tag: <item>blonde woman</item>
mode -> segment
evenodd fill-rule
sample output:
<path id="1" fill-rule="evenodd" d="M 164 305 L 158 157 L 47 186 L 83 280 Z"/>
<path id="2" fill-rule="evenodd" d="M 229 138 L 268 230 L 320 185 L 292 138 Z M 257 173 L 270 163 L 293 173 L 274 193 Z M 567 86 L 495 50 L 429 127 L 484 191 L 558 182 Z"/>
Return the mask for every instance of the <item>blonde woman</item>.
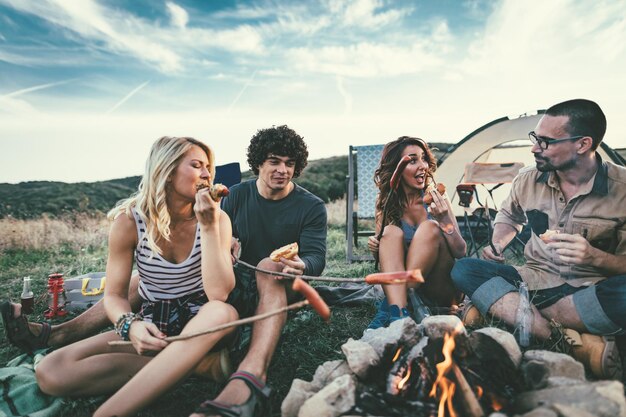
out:
<path id="1" fill-rule="evenodd" d="M 229 218 L 210 197 L 208 189 L 196 191 L 198 185 L 211 183 L 214 173 L 214 156 L 208 146 L 192 138 L 180 137 L 164 137 L 157 140 L 152 147 L 138 192 L 112 209 L 108 216 L 113 220 L 109 237 L 109 254 L 106 271 L 107 283 L 104 299 L 106 313 L 116 329 L 73 344 L 52 353 L 41 362 L 36 372 L 39 387 L 46 393 L 57 396 L 89 396 L 114 393 L 95 412 L 96 416 L 133 415 L 192 372 L 209 351 L 226 342 L 233 331 L 228 330 L 170 343 L 163 340 L 167 336 L 190 333 L 237 319 L 237 311 L 225 302 L 235 283 L 230 254 L 232 229 Z M 133 314 L 127 293 L 134 261 L 139 272 L 139 293 L 143 301 L 141 313 Z M 132 341 L 132 346 L 110 346 L 107 342 L 121 338 Z"/>

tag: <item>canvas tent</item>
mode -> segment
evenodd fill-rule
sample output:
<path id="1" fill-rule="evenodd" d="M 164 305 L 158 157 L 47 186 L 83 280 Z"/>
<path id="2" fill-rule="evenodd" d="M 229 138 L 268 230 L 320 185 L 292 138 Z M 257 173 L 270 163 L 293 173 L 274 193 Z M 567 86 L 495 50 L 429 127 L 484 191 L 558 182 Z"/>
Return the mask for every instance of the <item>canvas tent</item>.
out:
<path id="1" fill-rule="evenodd" d="M 504 117 L 493 121 L 477 129 L 448 150 L 439 162 L 439 166 L 435 175 L 436 180 L 446 185 L 452 202 L 455 216 L 462 217 L 465 209 L 458 204 L 459 200 L 456 191 L 456 185 L 464 181 L 464 169 L 466 164 L 474 162 L 493 163 L 505 163 L 520 162 L 527 166 L 535 165 L 534 158 L 531 149 L 532 145 L 528 139 L 528 132 L 533 131 L 544 111 L 539 111 L 535 114 L 520 116 L 516 118 Z M 604 143 L 597 149 L 602 159 L 624 165 L 624 159 Z M 496 189 L 493 193 L 493 198 L 496 203 L 496 209 L 508 194 L 510 189 L 510 184 L 505 184 Z M 480 200 L 485 201 L 487 197 L 487 187 L 477 186 Z M 478 206 L 475 200 L 469 210 Z"/>
<path id="2" fill-rule="evenodd" d="M 439 166 L 435 175 L 436 181 L 445 184 L 452 203 L 454 214 L 457 218 L 463 218 L 465 211 L 464 207 L 460 206 L 456 188 L 459 183 L 466 182 L 464 171 L 467 164 L 476 163 L 520 163 L 514 166 L 535 166 L 534 158 L 531 152 L 531 143 L 528 139 L 528 132 L 534 130 L 544 111 L 539 111 L 532 115 L 525 114 L 514 118 L 504 117 L 493 121 L 479 128 L 451 147 L 439 159 Z M 359 219 L 371 219 L 374 215 L 374 204 L 378 191 L 373 182 L 374 172 L 384 145 L 368 145 L 366 146 L 350 146 L 348 160 L 346 226 L 347 252 L 348 263 L 357 260 L 372 259 L 368 256 L 356 256 L 353 251 L 360 237 L 371 235 L 372 231 L 359 229 Z M 498 209 L 500 204 L 510 191 L 510 183 L 505 183 L 493 191 L 493 199 L 489 198 L 489 209 Z M 622 165 L 626 165 L 623 158 L 606 144 L 601 144 L 597 151 L 603 159 Z M 491 183 L 486 187 L 477 184 L 476 191 L 481 202 L 487 201 L 488 189 L 495 185 Z M 355 197 L 355 186 L 358 181 L 358 210 L 354 207 Z M 475 198 L 468 210 L 469 214 L 479 207 Z"/>

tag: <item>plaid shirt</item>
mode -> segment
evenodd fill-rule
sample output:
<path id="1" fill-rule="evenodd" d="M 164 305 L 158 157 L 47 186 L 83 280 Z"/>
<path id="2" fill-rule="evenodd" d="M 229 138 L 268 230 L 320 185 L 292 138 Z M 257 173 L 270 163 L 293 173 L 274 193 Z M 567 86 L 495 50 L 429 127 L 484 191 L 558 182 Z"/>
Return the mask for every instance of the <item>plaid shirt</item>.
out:
<path id="1" fill-rule="evenodd" d="M 603 251 L 617 255 L 626 255 L 626 169 L 609 162 L 603 162 L 597 152 L 598 170 L 592 179 L 581 189 L 579 193 L 566 202 L 554 172 L 540 172 L 534 167 L 523 168 L 514 180 L 509 197 L 504 201 L 494 223 L 505 223 L 520 231 L 522 225 L 528 223 L 533 231 L 525 249 L 526 264 L 517 268 L 522 278 L 529 284 L 529 288 L 535 290 L 557 287 L 565 283 L 577 287 L 591 284 L 606 278 L 599 269 L 588 265 L 558 265 L 555 261 L 557 256 L 538 236 L 548 229 L 557 230 L 570 234 L 579 234 L 585 237 L 591 245 Z"/>
<path id="2" fill-rule="evenodd" d="M 161 300 L 154 302 L 144 300 L 140 312 L 145 321 L 149 321 L 155 324 L 159 330 L 169 336 L 179 335 L 185 325 L 195 316 L 202 305 L 209 301 L 204 290 L 190 295 L 185 296 L 175 299 Z"/>

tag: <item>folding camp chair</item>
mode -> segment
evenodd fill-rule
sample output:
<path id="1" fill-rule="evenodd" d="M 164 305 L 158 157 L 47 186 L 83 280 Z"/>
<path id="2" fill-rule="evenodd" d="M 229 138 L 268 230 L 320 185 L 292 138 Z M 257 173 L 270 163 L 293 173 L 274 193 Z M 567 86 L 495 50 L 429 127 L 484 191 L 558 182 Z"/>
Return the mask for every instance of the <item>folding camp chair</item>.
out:
<path id="1" fill-rule="evenodd" d="M 358 220 L 375 219 L 375 203 L 378 192 L 374 182 L 374 173 L 379 164 L 384 145 L 368 145 L 366 146 L 350 146 L 348 158 L 347 197 L 346 224 L 347 256 L 347 262 L 373 260 L 371 255 L 358 256 L 354 255 L 354 248 L 358 246 L 358 238 L 374 235 L 375 230 L 359 230 Z M 354 210 L 354 206 L 356 191 L 358 191 L 358 210 Z M 357 188 L 355 190 L 355 180 Z"/>
<path id="2" fill-rule="evenodd" d="M 463 182 L 458 184 L 456 189 L 459 199 L 459 205 L 464 207 L 464 223 L 463 234 L 468 244 L 468 256 L 478 256 L 480 249 L 491 242 L 492 226 L 498 207 L 494 193 L 501 186 L 512 181 L 524 164 L 520 162 L 502 163 L 481 163 L 476 162 L 466 164 L 464 173 Z"/>
<path id="3" fill-rule="evenodd" d="M 240 165 L 237 161 L 232 163 L 224 164 L 225 165 L 216 166 L 215 178 L 213 182 L 218 183 L 224 184 L 225 186 L 230 187 L 241 182 L 241 174 Z"/>

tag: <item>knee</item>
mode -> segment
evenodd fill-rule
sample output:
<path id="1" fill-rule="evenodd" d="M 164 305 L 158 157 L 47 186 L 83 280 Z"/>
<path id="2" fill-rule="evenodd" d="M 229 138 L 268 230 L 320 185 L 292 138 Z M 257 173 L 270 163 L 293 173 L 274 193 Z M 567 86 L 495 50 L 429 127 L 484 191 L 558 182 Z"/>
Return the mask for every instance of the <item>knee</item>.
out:
<path id="1" fill-rule="evenodd" d="M 63 376 L 62 369 L 68 369 L 63 363 L 63 353 L 61 349 L 48 355 L 39 363 L 35 370 L 36 379 L 40 390 L 46 394 L 54 396 L 64 396 L 68 395 L 67 389 L 68 381 Z"/>
<path id="2" fill-rule="evenodd" d="M 221 323 L 225 323 L 234 321 L 239 318 L 237 311 L 233 306 L 224 302 L 216 300 L 212 300 L 201 307 L 199 314 L 205 315 L 209 317 L 214 321 Z"/>
<path id="3" fill-rule="evenodd" d="M 476 259 L 470 258 L 463 258 L 456 260 L 450 274 L 453 282 L 456 287 L 464 291 L 465 291 L 466 283 L 468 275 L 468 271 L 473 267 L 472 262 Z"/>
<path id="4" fill-rule="evenodd" d="M 274 278 L 271 274 L 268 274 L 257 272 L 256 277 L 257 288 L 260 294 L 270 291 L 284 290 L 284 282 L 291 282 L 288 279 L 284 280 Z M 262 269 L 274 272 L 281 272 L 284 267 L 283 263 L 275 262 L 268 258 L 264 258 L 257 266 Z"/>
<path id="5" fill-rule="evenodd" d="M 382 239 L 403 239 L 404 235 L 404 234 L 401 228 L 395 225 L 390 224 L 386 226 L 385 227 L 383 231 Z"/>
<path id="6" fill-rule="evenodd" d="M 426 239 L 434 242 L 438 240 L 443 239 L 439 225 L 436 221 L 428 220 L 419 225 L 419 226 L 415 233 L 414 238 L 418 236 L 423 239 Z"/>

